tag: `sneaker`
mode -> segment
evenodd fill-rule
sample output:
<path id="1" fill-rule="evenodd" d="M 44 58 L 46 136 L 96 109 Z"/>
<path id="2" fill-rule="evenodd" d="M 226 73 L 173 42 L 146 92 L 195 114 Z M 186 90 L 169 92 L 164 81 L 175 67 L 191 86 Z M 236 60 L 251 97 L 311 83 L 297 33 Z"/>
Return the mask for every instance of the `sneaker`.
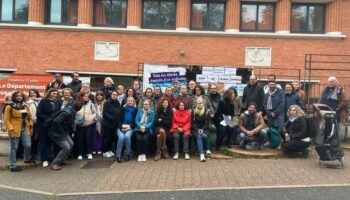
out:
<path id="1" fill-rule="evenodd" d="M 200 160 L 201 162 L 205 162 L 206 160 L 204 154 L 200 154 Z"/>
<path id="2" fill-rule="evenodd" d="M 190 158 L 189 154 L 187 153 L 185 153 L 185 160 L 189 160 Z"/>
<path id="3" fill-rule="evenodd" d="M 19 172 L 23 170 L 21 167 L 15 166 L 17 167 L 10 168 L 10 171 L 13 172 Z"/>
<path id="4" fill-rule="evenodd" d="M 78 156 L 78 160 L 82 160 L 83 159 L 82 156 Z"/>
<path id="5" fill-rule="evenodd" d="M 43 167 L 45 168 L 49 166 L 49 162 L 48 161 L 44 161 L 42 164 L 42 168 Z"/>
<path id="6" fill-rule="evenodd" d="M 138 162 L 141 162 L 142 160 L 142 155 L 139 155 L 138 158 Z"/>
<path id="7" fill-rule="evenodd" d="M 111 156 L 111 157 L 115 155 L 112 151 L 109 151 L 109 153 Z"/>
<path id="8" fill-rule="evenodd" d="M 180 153 L 176 152 L 173 158 L 174 160 L 178 160 L 179 156 L 179 154 Z"/>
<path id="9" fill-rule="evenodd" d="M 94 155 L 96 155 L 96 152 L 94 151 L 91 153 Z"/>
<path id="10" fill-rule="evenodd" d="M 145 161 L 143 162 L 147 161 L 145 153 L 142 157 L 142 161 Z"/>
<path id="11" fill-rule="evenodd" d="M 100 155 L 103 153 L 100 151 L 98 151 L 97 154 Z"/>
<path id="12" fill-rule="evenodd" d="M 207 155 L 211 155 L 211 151 L 208 149 L 206 152 Z"/>
<path id="13" fill-rule="evenodd" d="M 88 154 L 88 156 L 87 154 L 88 160 L 92 160 L 93 158 L 92 154 Z"/>
<path id="14" fill-rule="evenodd" d="M 111 152 L 105 152 L 103 155 L 103 157 L 108 158 L 112 157 L 113 156 L 109 153 Z"/>

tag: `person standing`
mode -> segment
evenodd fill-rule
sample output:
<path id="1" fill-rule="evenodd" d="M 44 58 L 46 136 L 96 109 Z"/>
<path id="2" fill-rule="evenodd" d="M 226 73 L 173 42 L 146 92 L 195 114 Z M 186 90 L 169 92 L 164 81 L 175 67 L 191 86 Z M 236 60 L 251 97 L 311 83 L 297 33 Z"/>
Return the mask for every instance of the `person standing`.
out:
<path id="1" fill-rule="evenodd" d="M 95 100 L 96 114 L 95 120 L 96 122 L 94 128 L 93 126 L 92 141 L 92 154 L 98 154 L 98 155 L 102 154 L 103 140 L 103 131 L 102 127 L 103 115 L 103 107 L 106 101 L 105 99 L 104 92 L 100 91 L 98 91 L 95 96 Z"/>
<path id="2" fill-rule="evenodd" d="M 45 92 L 46 91 L 47 91 L 52 88 L 54 88 L 60 90 L 67 87 L 63 82 L 63 78 L 61 74 L 57 73 L 54 76 L 54 81 L 53 81 L 47 85 Z"/>
<path id="3" fill-rule="evenodd" d="M 336 111 L 337 119 L 340 122 L 345 122 L 348 116 L 347 115 L 347 111 L 348 101 L 346 100 L 346 96 L 343 87 L 339 84 L 337 78 L 331 75 L 328 79 L 328 84 L 321 94 L 320 103 L 328 105 L 331 108 L 335 111 Z"/>
<path id="4" fill-rule="evenodd" d="M 154 119 L 154 112 L 150 107 L 150 103 L 148 100 L 144 101 L 143 108 L 139 110 L 138 110 L 135 121 L 135 131 L 137 148 L 138 156 L 138 161 L 147 161 L 146 157 L 148 142 L 150 135 L 152 135 L 152 131 Z"/>
<path id="5" fill-rule="evenodd" d="M 125 94 L 126 96 L 125 92 L 124 87 L 123 85 L 118 85 L 116 90 L 117 90 L 118 95 L 117 99 L 118 99 L 120 105 L 123 105 L 123 101 L 125 98 Z M 108 98 L 105 99 L 108 100 Z"/>
<path id="6" fill-rule="evenodd" d="M 33 89 L 32 89 L 27 93 L 29 94 L 28 96 L 29 98 L 27 102 L 26 102 L 30 110 L 32 116 L 33 124 L 33 128 L 31 136 L 31 154 L 33 158 L 37 155 L 38 151 L 38 142 L 37 123 L 37 117 L 36 112 L 37 114 L 37 108 L 39 103 L 41 99 L 41 95 L 40 94 L 37 90 Z"/>
<path id="7" fill-rule="evenodd" d="M 81 90 L 82 86 L 82 82 L 83 81 L 79 80 L 79 73 L 77 72 L 75 72 L 71 74 L 72 81 L 66 86 L 71 89 L 72 89 L 73 93 L 73 94 L 74 99 Z"/>
<path id="8" fill-rule="evenodd" d="M 304 106 L 302 101 L 300 97 L 296 94 L 292 85 L 293 84 L 287 83 L 285 86 L 284 94 L 285 96 L 285 114 L 286 112 L 285 120 L 288 120 L 287 116 L 287 112 L 290 106 L 293 105 L 297 105 L 301 108 L 305 107 Z"/>
<path id="9" fill-rule="evenodd" d="M 165 159 L 169 158 L 166 142 L 167 137 L 169 137 L 170 133 L 170 128 L 172 120 L 173 114 L 173 110 L 169 107 L 169 103 L 167 99 L 163 99 L 162 103 L 161 101 L 155 115 L 154 124 L 156 134 L 157 148 L 156 155 L 154 159 L 156 161 L 160 160 L 162 154 Z"/>
<path id="10" fill-rule="evenodd" d="M 169 107 L 172 109 L 176 104 L 176 98 L 173 96 L 172 89 L 171 87 L 167 87 L 165 90 L 165 92 L 161 98 L 160 97 L 160 102 L 161 102 L 165 99 L 167 99 L 169 103 Z"/>
<path id="11" fill-rule="evenodd" d="M 269 127 L 269 131 L 270 147 L 274 148 L 278 147 L 280 138 L 279 139 L 278 129 L 284 125 L 285 112 L 284 107 L 285 109 L 285 97 L 282 90 L 277 88 L 276 84 L 274 81 L 270 81 L 268 85 L 269 89 L 268 93 L 265 94 L 264 99 L 264 103 L 263 103 L 267 118 L 267 124 Z"/>
<path id="12" fill-rule="evenodd" d="M 104 86 L 105 87 L 101 88 L 101 90 L 104 94 L 105 99 L 106 99 L 110 98 L 112 91 L 116 90 L 115 89 L 114 86 L 114 82 L 112 78 L 110 77 L 106 77 L 104 81 Z"/>
<path id="13" fill-rule="evenodd" d="M 182 101 L 184 102 L 186 107 L 189 108 L 190 106 L 191 97 L 192 96 L 188 95 L 187 86 L 183 85 L 180 88 L 180 94 L 176 97 L 176 101 Z"/>
<path id="14" fill-rule="evenodd" d="M 62 101 L 62 103 L 61 110 L 65 109 L 63 108 L 69 105 L 73 104 L 74 100 L 72 94 L 73 96 L 73 93 L 71 89 L 69 88 L 64 88 L 62 91 L 62 95 L 63 95 L 61 99 Z"/>
<path id="15" fill-rule="evenodd" d="M 191 95 L 189 96 L 193 95 L 193 93 L 194 89 L 197 84 L 194 80 L 190 80 L 188 84 L 188 95 Z"/>
<path id="16" fill-rule="evenodd" d="M 31 163 L 31 141 L 30 137 L 32 132 L 33 122 L 31 114 L 29 107 L 25 103 L 25 95 L 21 92 L 14 92 L 11 98 L 12 102 L 6 106 L 4 114 L 4 119 L 6 127 L 10 140 L 9 156 L 10 168 L 10 172 L 15 172 L 22 171 L 22 169 L 16 165 L 16 154 L 18 146 L 19 140 L 21 140 L 24 148 L 24 163 Z"/>
<path id="17" fill-rule="evenodd" d="M 180 84 L 178 80 L 174 80 L 173 83 L 172 91 L 173 95 L 175 98 L 180 95 Z"/>
<path id="18" fill-rule="evenodd" d="M 255 76 L 253 75 L 251 75 L 249 79 L 249 81 L 246 87 L 244 88 L 242 100 L 244 110 L 245 109 L 247 109 L 248 104 L 252 102 L 254 102 L 257 106 L 257 111 L 259 112 L 263 111 L 263 107 L 264 91 L 262 87 L 258 84 Z"/>
<path id="19" fill-rule="evenodd" d="M 115 155 L 113 152 L 113 147 L 114 137 L 117 132 L 117 128 L 121 125 L 119 125 L 120 119 L 121 107 L 118 100 L 118 95 L 117 91 L 113 91 L 110 98 L 106 101 L 103 107 L 103 120 L 102 122 L 104 134 L 103 132 L 103 157 L 105 157 L 109 158 Z"/>
<path id="20" fill-rule="evenodd" d="M 135 90 L 132 88 L 130 88 L 126 90 L 126 93 L 122 102 L 121 106 L 124 106 L 126 103 L 128 97 L 133 97 L 137 105 L 138 105 L 139 101 L 139 99 L 137 95 L 136 94 Z"/>
<path id="21" fill-rule="evenodd" d="M 162 96 L 163 95 L 162 88 L 158 86 L 156 86 L 155 88 L 154 86 L 153 92 L 153 96 L 155 100 L 157 106 L 159 104 L 160 100 L 160 99 Z"/>
<path id="22" fill-rule="evenodd" d="M 153 93 L 152 88 L 146 88 L 145 93 L 144 91 L 144 95 L 140 100 L 138 104 L 138 109 L 142 109 L 143 105 L 143 102 L 147 100 L 150 102 L 150 107 L 153 111 L 154 109 L 155 111 L 156 105 L 155 101 L 153 97 Z"/>
<path id="23" fill-rule="evenodd" d="M 136 80 L 133 80 L 132 84 L 132 88 L 134 91 L 137 98 L 137 100 L 134 96 L 135 101 L 138 103 L 138 100 L 142 98 L 143 93 L 141 87 L 141 81 L 138 79 L 134 79 Z"/>

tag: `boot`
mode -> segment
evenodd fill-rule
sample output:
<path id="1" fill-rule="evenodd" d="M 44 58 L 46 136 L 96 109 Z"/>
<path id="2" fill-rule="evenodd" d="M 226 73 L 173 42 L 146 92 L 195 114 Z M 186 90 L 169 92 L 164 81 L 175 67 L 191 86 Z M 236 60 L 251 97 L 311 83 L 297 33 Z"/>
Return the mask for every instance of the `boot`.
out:
<path id="1" fill-rule="evenodd" d="M 166 160 L 167 159 L 170 157 L 167 150 L 167 146 L 163 146 L 162 151 L 163 156 Z"/>
<path id="2" fill-rule="evenodd" d="M 156 155 L 154 159 L 154 161 L 156 161 L 160 160 L 161 156 L 161 152 L 159 150 L 158 152 L 157 150 Z"/>

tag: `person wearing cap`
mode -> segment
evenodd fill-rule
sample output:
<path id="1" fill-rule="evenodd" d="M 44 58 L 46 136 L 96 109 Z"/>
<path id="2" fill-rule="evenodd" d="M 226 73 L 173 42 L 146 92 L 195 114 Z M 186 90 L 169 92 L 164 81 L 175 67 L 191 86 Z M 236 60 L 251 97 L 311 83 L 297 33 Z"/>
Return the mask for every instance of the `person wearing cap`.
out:
<path id="1" fill-rule="evenodd" d="M 179 96 L 180 94 L 180 84 L 178 80 L 174 80 L 173 83 L 173 88 L 172 89 L 173 95 L 175 98 Z"/>

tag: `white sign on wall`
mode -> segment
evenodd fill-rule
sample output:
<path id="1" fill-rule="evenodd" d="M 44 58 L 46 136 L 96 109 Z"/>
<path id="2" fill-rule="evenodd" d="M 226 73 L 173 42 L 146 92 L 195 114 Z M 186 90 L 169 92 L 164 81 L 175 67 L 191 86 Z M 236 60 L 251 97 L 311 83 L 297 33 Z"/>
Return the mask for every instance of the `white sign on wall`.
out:
<path id="1" fill-rule="evenodd" d="M 96 41 L 95 44 L 94 54 L 94 58 L 95 60 L 112 61 L 119 61 L 119 42 L 112 42 Z"/>
<path id="2" fill-rule="evenodd" d="M 245 58 L 245 65 L 248 66 L 271 66 L 271 48 L 269 47 L 246 47 Z"/>

